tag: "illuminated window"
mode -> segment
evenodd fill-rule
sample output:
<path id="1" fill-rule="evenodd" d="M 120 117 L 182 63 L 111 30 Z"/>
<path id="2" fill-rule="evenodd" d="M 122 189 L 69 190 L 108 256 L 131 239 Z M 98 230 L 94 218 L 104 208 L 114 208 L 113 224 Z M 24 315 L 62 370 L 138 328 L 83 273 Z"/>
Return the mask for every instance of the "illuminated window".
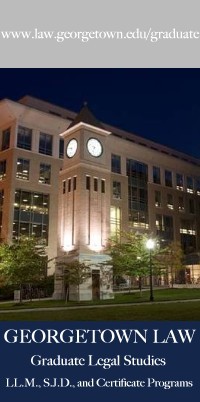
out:
<path id="1" fill-rule="evenodd" d="M 29 169 L 30 161 L 25 159 L 19 158 L 17 160 L 16 177 L 18 179 L 25 180 L 29 180 Z"/>
<path id="2" fill-rule="evenodd" d="M 52 135 L 44 133 L 40 133 L 39 146 L 39 153 L 41 153 L 47 155 L 52 155 L 52 149 L 53 139 Z"/>
<path id="3" fill-rule="evenodd" d="M 48 233 L 49 211 L 49 195 L 41 193 L 22 191 L 24 190 L 16 190 L 15 193 L 14 211 L 13 234 L 13 239 L 18 239 L 22 235 L 29 237 L 30 236 L 35 236 L 36 238 L 43 239 L 47 245 L 48 239 Z"/>
<path id="4" fill-rule="evenodd" d="M 0 161 L 0 180 L 2 180 L 6 178 L 6 160 L 2 160 L 4 161 Z"/>
<path id="5" fill-rule="evenodd" d="M 10 144 L 10 128 L 7 128 L 9 129 L 4 130 L 2 134 L 2 150 L 5 150 L 9 148 Z"/>
<path id="6" fill-rule="evenodd" d="M 111 236 L 115 236 L 115 237 L 119 235 L 121 227 L 121 209 L 119 207 L 111 206 L 110 211 L 110 232 Z"/>
<path id="7" fill-rule="evenodd" d="M 19 126 L 18 129 L 17 146 L 17 147 L 22 148 L 27 150 L 31 150 L 32 138 L 32 130 L 28 128 L 21 126 Z"/>
<path id="8" fill-rule="evenodd" d="M 176 175 L 176 188 L 179 190 L 183 191 L 183 175 L 178 173 Z"/>
<path id="9" fill-rule="evenodd" d="M 40 172 L 39 179 L 39 183 L 46 184 L 50 184 L 51 178 L 51 165 L 42 163 L 40 165 Z"/>

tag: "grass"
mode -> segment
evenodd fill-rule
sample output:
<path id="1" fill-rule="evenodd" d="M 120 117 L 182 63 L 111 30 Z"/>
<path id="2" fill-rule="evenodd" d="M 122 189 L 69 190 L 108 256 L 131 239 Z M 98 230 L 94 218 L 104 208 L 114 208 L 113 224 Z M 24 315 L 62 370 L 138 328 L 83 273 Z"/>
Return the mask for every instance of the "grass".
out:
<path id="1" fill-rule="evenodd" d="M 17 320 L 24 321 L 34 321 L 38 320 L 45 321 L 127 321 L 131 320 L 138 321 L 143 320 L 147 321 L 160 320 L 195 321 L 200 320 L 200 301 L 198 302 L 187 302 L 181 303 L 181 302 L 165 304 L 142 304 L 130 306 L 123 306 L 121 305 L 116 307 L 112 306 L 99 308 L 68 310 L 67 309 L 60 311 L 46 311 L 42 312 L 38 311 L 28 312 L 24 311 L 19 313 L 12 313 L 0 314 L 0 321 L 7 321 Z"/>
<path id="2" fill-rule="evenodd" d="M 141 297 L 138 291 L 133 292 L 131 293 L 116 293 L 115 298 L 110 300 L 106 300 L 79 302 L 68 302 L 62 301 L 48 300 L 42 299 L 38 301 L 29 301 L 21 303 L 22 304 L 12 302 L 6 303 L 0 303 L 0 310 L 9 310 L 14 308 L 18 310 L 21 309 L 47 307 L 45 308 L 58 307 L 63 307 L 91 305 L 119 304 L 130 303 L 141 303 L 149 301 L 149 291 L 143 291 Z M 200 299 L 200 289 L 161 289 L 157 290 L 154 290 L 154 297 L 155 301 L 162 301 L 183 300 Z"/>
<path id="3" fill-rule="evenodd" d="M 114 300 L 109 300 L 99 301 L 95 303 L 91 301 L 87 302 L 70 302 L 66 304 L 64 301 L 44 300 L 28 302 L 17 305 L 13 303 L 0 304 L 0 320 L 25 320 L 29 321 L 40 320 L 47 321 L 51 320 L 56 321 L 65 320 L 74 321 L 81 320 L 79 321 L 120 320 L 124 321 L 131 320 L 200 320 L 200 300 L 197 302 L 192 302 L 161 304 L 145 304 L 149 299 L 149 291 L 144 291 L 141 298 L 139 292 L 116 294 Z M 154 291 L 154 295 L 155 301 L 178 301 L 185 300 L 200 299 L 200 289 L 163 289 Z M 50 309 L 43 312 L 40 311 L 26 312 L 26 308 L 41 308 L 44 307 Z M 68 310 L 67 307 L 74 306 L 85 306 L 91 306 L 90 309 L 84 309 Z M 23 310 L 19 313 L 17 312 L 3 313 L 1 315 L 1 310 L 12 310 L 10 309 Z M 66 310 L 57 311 L 53 311 L 51 307 L 64 307 Z M 123 306 L 124 303 L 139 303 L 137 305 Z M 102 308 L 91 308 L 94 304 L 102 305 Z M 115 303 L 120 305 L 116 306 L 111 305 Z M 103 307 L 105 304 L 110 306 Z"/>

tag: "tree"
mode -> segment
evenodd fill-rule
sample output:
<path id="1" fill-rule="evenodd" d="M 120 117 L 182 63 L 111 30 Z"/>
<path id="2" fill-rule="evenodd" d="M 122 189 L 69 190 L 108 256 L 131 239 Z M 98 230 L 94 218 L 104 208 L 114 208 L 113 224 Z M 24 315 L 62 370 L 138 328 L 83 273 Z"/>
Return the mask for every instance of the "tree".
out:
<path id="1" fill-rule="evenodd" d="M 128 275 L 130 277 L 139 278 L 139 287 L 141 291 L 142 278 L 149 276 L 149 251 L 146 246 L 146 243 L 148 239 L 147 235 L 138 234 L 133 232 L 121 232 L 119 236 L 115 239 L 111 239 L 109 247 L 109 253 L 112 259 L 113 269 L 113 273 L 115 277 L 118 276 Z M 153 251 L 152 249 L 152 263 L 154 274 L 158 272 L 160 265 L 155 257 L 160 251 L 157 245 Z"/>
<path id="2" fill-rule="evenodd" d="M 141 293 L 142 287 L 142 278 L 150 276 L 150 252 L 147 248 L 147 244 L 148 236 L 145 234 L 140 234 L 132 232 L 121 232 L 117 238 L 111 239 L 109 247 L 109 253 L 112 259 L 113 271 L 114 277 L 126 275 L 133 278 L 138 278 L 139 288 Z M 165 273 L 168 268 L 169 260 L 165 257 L 169 255 L 169 250 L 165 247 L 160 247 L 159 241 L 156 239 L 154 249 L 151 250 L 151 265 L 154 278 L 155 277 L 161 277 Z"/>
<path id="3" fill-rule="evenodd" d="M 35 282 L 39 282 L 45 278 L 47 273 L 47 260 L 44 245 L 40 244 L 33 238 L 29 238 L 21 237 L 18 241 L 10 245 L 5 243 L 0 243 L 0 281 L 3 280 L 4 284 L 9 285 L 13 285 L 21 290 L 23 285 L 31 285 Z"/>
<path id="4" fill-rule="evenodd" d="M 74 285 L 77 289 L 78 297 L 79 295 L 79 285 L 80 285 L 86 281 L 91 275 L 91 273 L 90 268 L 85 264 L 78 261 L 80 260 L 75 259 L 69 260 L 71 259 L 65 260 L 67 259 L 61 257 L 56 259 L 56 270 L 59 269 L 62 273 L 62 275 L 64 283 L 65 293 L 65 298 L 67 302 L 69 295 L 69 287 Z"/>
<path id="5" fill-rule="evenodd" d="M 172 287 L 173 287 L 177 274 L 180 270 L 184 268 L 184 255 L 180 242 L 172 241 L 165 249 L 163 256 L 164 263 L 167 269 L 168 284 L 170 282 Z"/>

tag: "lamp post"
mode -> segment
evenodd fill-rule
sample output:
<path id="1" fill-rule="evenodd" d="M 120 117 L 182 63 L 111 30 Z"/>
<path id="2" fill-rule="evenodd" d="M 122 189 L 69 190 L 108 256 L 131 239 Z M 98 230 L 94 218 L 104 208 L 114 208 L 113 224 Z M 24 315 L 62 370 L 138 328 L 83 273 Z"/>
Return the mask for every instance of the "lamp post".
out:
<path id="1" fill-rule="evenodd" d="M 150 285 L 150 301 L 154 301 L 153 290 L 153 282 L 152 265 L 152 259 L 151 252 L 154 248 L 155 244 L 153 239 L 148 239 L 146 243 L 146 246 L 149 251 L 149 269 Z"/>

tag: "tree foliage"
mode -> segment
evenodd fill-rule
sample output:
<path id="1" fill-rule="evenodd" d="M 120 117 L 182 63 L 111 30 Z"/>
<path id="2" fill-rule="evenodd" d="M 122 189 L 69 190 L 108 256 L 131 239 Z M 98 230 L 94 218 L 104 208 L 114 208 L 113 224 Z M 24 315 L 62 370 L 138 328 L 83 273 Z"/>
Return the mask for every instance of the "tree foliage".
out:
<path id="1" fill-rule="evenodd" d="M 14 285 L 17 287 L 21 288 L 22 285 L 29 284 L 33 284 L 34 282 L 38 282 L 46 277 L 47 264 L 47 260 L 44 246 L 38 244 L 34 238 L 25 238 L 21 237 L 18 241 L 10 245 L 5 243 L 0 244 L 0 282 L 6 285 Z"/>
<path id="2" fill-rule="evenodd" d="M 132 232 L 121 232 L 117 238 L 111 239 L 109 247 L 109 253 L 112 259 L 113 271 L 114 277 L 126 275 L 130 277 L 140 278 L 149 276 L 150 270 L 150 256 L 151 260 L 152 272 L 154 276 L 159 276 L 171 272 L 173 278 L 176 270 L 183 268 L 183 255 L 180 244 L 173 242 L 164 248 L 156 238 L 155 240 L 155 246 L 151 251 L 147 249 L 147 244 L 148 236 L 145 234 L 139 234 Z"/>
<path id="3" fill-rule="evenodd" d="M 57 258 L 56 261 L 56 269 L 60 270 L 62 273 L 66 295 L 66 299 L 68 298 L 69 288 L 71 286 L 75 286 L 77 287 L 83 283 L 91 276 L 91 272 L 89 267 L 85 264 L 80 262 L 76 259 L 71 259 L 73 260 L 62 258 Z"/>

